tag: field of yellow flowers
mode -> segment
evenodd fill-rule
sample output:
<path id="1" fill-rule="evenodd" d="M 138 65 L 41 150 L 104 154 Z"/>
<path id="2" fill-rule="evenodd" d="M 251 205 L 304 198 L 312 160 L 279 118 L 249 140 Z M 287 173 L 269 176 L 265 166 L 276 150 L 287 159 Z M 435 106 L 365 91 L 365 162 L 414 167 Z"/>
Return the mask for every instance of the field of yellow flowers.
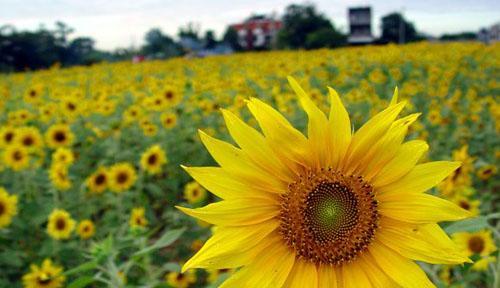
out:
<path id="1" fill-rule="evenodd" d="M 456 203 L 474 214 L 476 218 L 442 226 L 474 262 L 455 266 L 422 264 L 430 279 L 439 287 L 490 287 L 499 281 L 500 268 L 497 247 L 500 242 L 500 183 L 497 171 L 500 160 L 500 44 L 486 45 L 474 43 L 420 43 L 401 46 L 362 47 L 331 50 L 249 53 L 194 59 L 107 64 L 4 75 L 0 75 L 0 287 L 215 287 L 231 274 L 231 270 L 190 270 L 182 275 L 180 268 L 202 245 L 211 234 L 211 226 L 182 214 L 175 206 L 200 207 L 217 199 L 190 178 L 180 165 L 213 167 L 215 163 L 201 145 L 197 129 L 229 141 L 219 108 L 227 109 L 256 125 L 245 106 L 246 98 L 255 97 L 269 102 L 304 132 L 306 118 L 285 78 L 292 74 L 325 112 L 328 108 L 327 85 L 337 90 L 351 116 L 356 129 L 372 115 L 387 106 L 397 85 L 400 97 L 409 102 L 404 113 L 423 112 L 418 121 L 410 127 L 410 138 L 425 139 L 431 148 L 425 158 L 462 161 L 463 165 L 432 192 Z"/>

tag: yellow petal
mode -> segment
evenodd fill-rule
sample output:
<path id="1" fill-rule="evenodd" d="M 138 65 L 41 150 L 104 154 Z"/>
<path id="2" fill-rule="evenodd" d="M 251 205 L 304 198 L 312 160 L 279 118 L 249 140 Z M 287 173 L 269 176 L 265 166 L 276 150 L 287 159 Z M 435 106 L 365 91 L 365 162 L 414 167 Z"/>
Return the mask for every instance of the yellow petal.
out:
<path id="1" fill-rule="evenodd" d="M 284 181 L 289 182 L 293 181 L 293 174 L 280 160 L 273 152 L 266 142 L 264 136 L 244 122 L 231 112 L 223 109 L 222 112 L 229 132 L 234 140 L 249 157 L 260 167 Z"/>
<path id="2" fill-rule="evenodd" d="M 219 227 L 214 234 L 204 245 L 183 267 L 182 272 L 192 268 L 218 269 L 221 268 L 235 268 L 247 264 L 245 261 L 252 260 L 250 256 L 254 256 L 252 249 L 258 245 L 264 238 L 272 233 L 278 227 L 279 222 L 273 220 L 254 225 L 235 227 Z M 242 252 L 247 252 L 242 254 Z"/>
<path id="3" fill-rule="evenodd" d="M 270 106 L 259 100 L 254 98 L 252 98 L 247 104 L 248 108 L 257 120 L 266 138 L 266 140 L 273 150 L 287 166 L 298 173 L 300 172 L 301 167 L 308 167 L 310 163 L 307 146 L 308 144 L 307 140 L 303 134 L 292 126 L 282 115 Z"/>
<path id="4" fill-rule="evenodd" d="M 216 202 L 201 208 L 193 209 L 176 206 L 178 209 L 191 216 L 209 223 L 221 226 L 235 226 L 250 225 L 260 223 L 275 217 L 279 214 L 280 209 L 278 202 L 272 202 L 266 199 L 258 198 L 241 198 L 237 199 L 233 199 Z"/>
<path id="5" fill-rule="evenodd" d="M 395 87 L 395 88 L 392 99 L 391 98 L 390 106 L 393 106 L 397 104 L 398 102 L 398 87 Z"/>
<path id="6" fill-rule="evenodd" d="M 397 220 L 414 223 L 419 223 L 423 224 L 444 221 L 454 221 L 468 218 L 472 216 L 470 212 L 449 201 L 431 195 L 420 193 L 414 193 L 410 194 L 402 193 L 396 194 L 386 194 L 378 196 L 377 199 L 379 202 L 379 212 L 383 215 Z"/>
<path id="7" fill-rule="evenodd" d="M 350 119 L 348 113 L 345 108 L 338 94 L 334 89 L 329 87 L 328 89 L 331 103 L 329 119 L 331 140 L 332 146 L 330 165 L 334 169 L 338 168 L 340 161 L 344 158 L 348 148 L 351 141 L 351 128 Z"/>
<path id="8" fill-rule="evenodd" d="M 371 182 L 372 186 L 376 187 L 380 187 L 394 182 L 410 172 L 414 168 L 416 164 L 423 154 L 427 151 L 429 147 L 425 141 L 419 140 L 414 140 L 405 143 L 399 147 L 395 156 L 392 160 L 390 160 L 374 178 Z"/>
<path id="9" fill-rule="evenodd" d="M 369 247 L 369 252 L 378 265 L 385 274 L 392 278 L 397 283 L 403 287 L 412 288 L 418 288 L 435 287 L 419 266 L 412 261 L 402 256 L 393 250 L 389 248 L 376 239 Z"/>
<path id="10" fill-rule="evenodd" d="M 417 165 L 407 174 L 398 180 L 385 186 L 380 187 L 376 187 L 376 192 L 381 195 L 386 194 L 402 193 L 406 194 L 411 193 L 419 193 L 424 192 L 437 185 L 461 165 L 461 162 L 436 161 Z"/>
<path id="11" fill-rule="evenodd" d="M 287 246 L 282 244 L 282 239 L 277 239 L 266 249 L 256 256 L 254 261 L 248 265 L 243 267 L 224 282 L 219 288 L 231 288 L 235 287 L 248 288 L 254 287 L 265 288 L 277 288 L 282 287 L 294 265 L 295 257 L 294 253 L 290 252 Z"/>
<path id="12" fill-rule="evenodd" d="M 284 286 L 288 288 L 298 288 L 309 287 L 314 288 L 318 287 L 318 273 L 315 264 L 301 260 L 296 260 L 294 265 Z"/>
<path id="13" fill-rule="evenodd" d="M 307 114 L 309 119 L 308 126 L 308 136 L 310 153 L 315 159 L 313 167 L 317 168 L 326 167 L 330 161 L 331 150 L 331 142 L 330 131 L 328 128 L 328 120 L 324 114 L 314 103 L 307 94 L 300 86 L 295 79 L 289 76 L 288 80 L 292 88 L 298 96 L 301 105 Z"/>
<path id="14" fill-rule="evenodd" d="M 406 102 L 401 102 L 384 110 L 376 115 L 363 125 L 353 136 L 342 166 L 344 171 L 353 171 L 356 166 L 360 163 L 361 159 L 365 156 L 376 141 L 385 135 L 385 134 L 397 116 L 401 112 Z"/>
<path id="15" fill-rule="evenodd" d="M 322 287 L 337 288 L 337 277 L 335 271 L 335 267 L 328 265 L 320 265 L 318 269 L 318 287 Z"/>
<path id="16" fill-rule="evenodd" d="M 245 197 L 254 197 L 272 200 L 276 199 L 277 195 L 273 193 L 270 193 L 255 186 L 250 184 L 244 183 L 235 179 L 221 168 L 219 167 L 192 167 L 180 166 L 189 174 L 201 185 L 217 196 L 223 199 L 231 199 Z"/>
<path id="17" fill-rule="evenodd" d="M 238 178 L 262 188 L 270 192 L 280 193 L 284 193 L 288 190 L 286 184 L 278 179 L 273 175 L 266 172 L 255 165 L 250 160 L 241 150 L 226 142 L 216 139 L 201 131 L 200 132 L 200 136 L 203 143 L 216 162 L 228 173 Z"/>
<path id="18" fill-rule="evenodd" d="M 377 232 L 377 238 L 387 246 L 405 257 L 415 260 L 436 264 L 458 264 L 470 261 L 460 250 L 439 226 L 434 223 L 421 225 L 402 222 L 385 217 L 381 217 L 380 228 Z"/>
<path id="19" fill-rule="evenodd" d="M 356 260 L 351 263 L 345 264 L 342 265 L 343 285 L 342 287 L 364 287 L 368 288 L 373 287 L 369 279 L 363 269 L 359 263 L 360 262 Z"/>
<path id="20" fill-rule="evenodd" d="M 399 288 L 400 286 L 390 278 L 387 274 L 382 271 L 373 258 L 369 253 L 363 253 L 357 257 L 356 261 L 358 261 L 361 268 L 366 274 L 371 284 L 375 288 Z"/>
<path id="21" fill-rule="evenodd" d="M 358 175 L 365 175 L 365 179 L 369 180 L 375 174 L 382 169 L 384 164 L 394 157 L 399 149 L 408 131 L 408 126 L 418 118 L 419 114 L 413 114 L 398 120 L 393 123 L 385 135 L 375 142 L 370 149 L 357 165 L 353 166 L 357 168 L 353 172 Z"/>

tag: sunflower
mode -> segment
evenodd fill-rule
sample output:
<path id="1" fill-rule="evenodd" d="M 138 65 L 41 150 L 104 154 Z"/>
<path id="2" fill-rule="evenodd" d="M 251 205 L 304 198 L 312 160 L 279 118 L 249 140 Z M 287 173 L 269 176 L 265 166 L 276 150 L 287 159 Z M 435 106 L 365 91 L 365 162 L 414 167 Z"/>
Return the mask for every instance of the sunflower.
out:
<path id="1" fill-rule="evenodd" d="M 83 220 L 78 224 L 77 229 L 77 233 L 80 237 L 82 239 L 88 239 L 92 237 L 95 233 L 95 227 L 94 223 L 90 220 L 86 219 L 87 220 Z"/>
<path id="2" fill-rule="evenodd" d="M 174 113 L 166 112 L 162 114 L 161 113 L 160 119 L 161 123 L 165 129 L 170 129 L 176 126 L 177 122 L 177 115 Z"/>
<path id="3" fill-rule="evenodd" d="M 65 147 L 69 146 L 73 143 L 74 139 L 74 135 L 71 130 L 69 126 L 65 124 L 54 124 L 46 131 L 45 136 L 47 145 L 51 148 Z"/>
<path id="4" fill-rule="evenodd" d="M 16 139 L 16 141 L 19 145 L 24 147 L 30 150 L 31 151 L 35 149 L 40 148 L 43 146 L 43 138 L 38 129 L 34 127 L 21 127 L 23 128 L 19 128 Z"/>
<path id="5" fill-rule="evenodd" d="M 444 181 L 438 185 L 438 188 L 443 195 L 448 196 L 455 196 L 456 192 L 471 186 L 471 173 L 474 168 L 473 165 L 475 158 L 470 156 L 468 153 L 468 145 L 464 145 L 459 149 L 453 151 L 453 159 L 462 163 L 462 165 L 457 169 Z"/>
<path id="6" fill-rule="evenodd" d="M 198 203 L 202 201 L 207 197 L 207 193 L 206 191 L 199 183 L 195 182 L 190 182 L 185 185 L 184 190 L 184 197 L 190 204 L 194 204 Z"/>
<path id="7" fill-rule="evenodd" d="M 63 268 L 59 266 L 53 264 L 50 259 L 45 259 L 41 266 L 33 264 L 30 267 L 30 272 L 24 275 L 22 279 L 24 288 L 59 288 L 64 286 L 65 278 L 63 274 Z"/>
<path id="8" fill-rule="evenodd" d="M 207 271 L 208 273 L 207 281 L 212 284 L 216 282 L 222 274 L 229 274 L 233 272 L 233 270 L 231 269 L 218 269 L 216 270 L 211 270 Z"/>
<path id="9" fill-rule="evenodd" d="M 76 224 L 67 211 L 60 209 L 54 209 L 49 216 L 48 220 L 47 231 L 49 235 L 53 238 L 58 240 L 67 239 L 70 237 L 71 233 L 74 229 Z"/>
<path id="10" fill-rule="evenodd" d="M 175 91 L 177 90 L 173 87 L 166 87 L 163 89 L 158 91 L 160 92 L 155 96 L 157 97 L 164 100 L 167 105 L 171 107 L 176 105 L 180 102 L 182 97 L 180 91 Z"/>
<path id="11" fill-rule="evenodd" d="M 469 212 L 450 202 L 425 193 L 459 167 L 461 163 L 444 161 L 416 164 L 429 147 L 423 140 L 403 141 L 409 125 L 417 119 L 418 113 L 396 120 L 405 103 L 397 103 L 397 92 L 388 108 L 377 114 L 352 135 L 349 116 L 336 92 L 330 88 L 331 109 L 328 119 L 293 78 L 288 78 L 309 118 L 307 138 L 297 130 L 278 112 L 258 99 L 250 99 L 247 105 L 261 127 L 263 135 L 228 111 L 223 111 L 227 127 L 238 148 L 200 132 L 201 139 L 220 167 L 184 167 L 191 176 L 214 194 L 225 200 L 197 209 L 179 208 L 187 214 L 213 224 L 217 229 L 201 250 L 184 265 L 182 271 L 192 268 L 216 269 L 241 268 L 219 287 L 434 287 L 423 271 L 413 260 L 435 263 L 454 264 L 470 261 L 439 226 L 437 222 L 463 219 L 470 216 Z"/>
<path id="12" fill-rule="evenodd" d="M 87 186 L 91 192 L 96 193 L 101 193 L 105 191 L 108 187 L 109 181 L 109 174 L 108 170 L 104 167 L 99 167 L 96 172 L 95 172 L 87 178 L 86 183 Z"/>
<path id="13" fill-rule="evenodd" d="M 59 147 L 52 155 L 52 162 L 59 165 L 63 165 L 67 166 L 73 164 L 74 160 L 74 154 L 71 149 L 63 147 Z"/>
<path id="14" fill-rule="evenodd" d="M 488 165 L 482 166 L 477 172 L 477 176 L 481 179 L 486 181 L 487 180 L 491 177 L 497 174 L 497 168 L 495 165 L 489 164 Z"/>
<path id="15" fill-rule="evenodd" d="M 156 125 L 152 124 L 148 124 L 144 125 L 141 125 L 141 127 L 145 136 L 150 136 L 148 137 L 154 136 L 156 135 L 158 131 L 158 127 Z"/>
<path id="16" fill-rule="evenodd" d="M 5 189 L 1 187 L 0 188 L 0 228 L 8 227 L 7 226 L 11 224 L 12 218 L 13 216 L 17 214 L 17 196 L 15 195 L 9 195 Z"/>
<path id="17" fill-rule="evenodd" d="M 13 127 L 9 126 L 5 126 L 0 128 L 0 147 L 5 147 L 11 145 L 15 141 L 17 133 L 17 129 Z"/>
<path id="18" fill-rule="evenodd" d="M 53 163 L 50 168 L 49 171 L 49 179 L 50 179 L 53 186 L 58 189 L 62 191 L 65 191 L 71 188 L 72 184 L 72 182 L 70 178 L 69 177 L 68 167 L 64 165 L 56 163 Z"/>
<path id="19" fill-rule="evenodd" d="M 160 173 L 164 164 L 167 163 L 167 158 L 165 153 L 159 145 L 153 145 L 144 152 L 141 157 L 140 163 L 142 168 L 146 171 L 151 174 L 156 174 Z"/>
<path id="20" fill-rule="evenodd" d="M 452 199 L 454 203 L 466 210 L 470 212 L 473 216 L 478 216 L 480 212 L 479 209 L 480 204 L 481 204 L 480 200 L 469 199 L 469 198 L 463 195 L 458 195 Z"/>
<path id="21" fill-rule="evenodd" d="M 72 119 L 79 115 L 84 108 L 85 107 L 80 107 L 82 106 L 82 102 L 75 99 L 68 97 L 66 97 L 60 101 L 60 110 L 67 118 Z"/>
<path id="22" fill-rule="evenodd" d="M 15 171 L 19 171 L 24 169 L 28 167 L 30 163 L 30 157 L 26 148 L 19 146 L 8 146 L 3 152 L 3 161 L 6 167 L 13 169 Z"/>
<path id="23" fill-rule="evenodd" d="M 190 286 L 190 284 L 195 283 L 196 281 L 196 276 L 194 272 L 192 271 L 188 271 L 185 273 L 173 272 L 169 272 L 166 276 L 165 274 L 165 279 L 168 285 L 172 287 L 179 288 L 186 288 Z"/>
<path id="24" fill-rule="evenodd" d="M 135 182 L 137 177 L 135 169 L 130 163 L 122 162 L 124 163 L 119 163 L 112 166 L 109 171 L 109 179 L 110 177 L 109 186 L 110 190 L 114 192 L 119 193 L 124 191 L 130 188 Z"/>
<path id="25" fill-rule="evenodd" d="M 453 234 L 453 239 L 463 250 L 467 256 L 478 255 L 480 256 L 480 259 L 473 264 L 472 269 L 477 270 L 487 270 L 489 263 L 493 262 L 497 259 L 489 254 L 496 252 L 497 248 L 492 237 L 492 231 L 488 230 L 483 230 L 476 232 L 472 233 L 466 232 L 460 232 Z"/>
<path id="26" fill-rule="evenodd" d="M 131 214 L 129 221 L 129 224 L 131 228 L 139 228 L 146 227 L 148 223 L 148 221 L 145 216 L 145 210 L 142 206 L 138 208 L 133 208 Z"/>

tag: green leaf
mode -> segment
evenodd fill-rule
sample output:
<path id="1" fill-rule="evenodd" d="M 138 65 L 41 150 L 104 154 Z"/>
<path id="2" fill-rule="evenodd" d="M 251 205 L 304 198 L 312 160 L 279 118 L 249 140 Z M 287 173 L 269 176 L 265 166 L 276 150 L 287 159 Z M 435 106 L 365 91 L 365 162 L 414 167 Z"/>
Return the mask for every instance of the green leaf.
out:
<path id="1" fill-rule="evenodd" d="M 94 282 L 94 278 L 91 276 L 84 276 L 77 279 L 68 285 L 67 288 L 81 288 L 85 287 Z"/>
<path id="2" fill-rule="evenodd" d="M 165 247 L 171 244 L 177 240 L 184 232 L 186 228 L 179 228 L 181 229 L 177 229 L 171 230 L 162 235 L 154 244 L 143 249 L 133 254 L 134 257 L 136 257 L 144 255 L 150 253 L 155 250 Z"/>
<path id="3" fill-rule="evenodd" d="M 171 230 L 162 235 L 159 240 L 152 245 L 158 248 L 162 248 L 171 244 L 177 240 L 185 231 L 187 229 L 183 228 L 179 228 L 181 229 L 177 229 Z"/>
<path id="4" fill-rule="evenodd" d="M 481 216 L 474 218 L 461 221 L 453 223 L 445 228 L 444 229 L 447 233 L 452 234 L 458 232 L 475 232 L 489 227 L 489 225 L 487 221 L 489 219 L 488 216 Z"/>
<path id="5" fill-rule="evenodd" d="M 93 261 L 86 262 L 72 269 L 68 270 L 63 273 L 63 275 L 67 276 L 78 273 L 95 269 L 96 268 L 98 264 L 96 260 L 91 260 Z"/>

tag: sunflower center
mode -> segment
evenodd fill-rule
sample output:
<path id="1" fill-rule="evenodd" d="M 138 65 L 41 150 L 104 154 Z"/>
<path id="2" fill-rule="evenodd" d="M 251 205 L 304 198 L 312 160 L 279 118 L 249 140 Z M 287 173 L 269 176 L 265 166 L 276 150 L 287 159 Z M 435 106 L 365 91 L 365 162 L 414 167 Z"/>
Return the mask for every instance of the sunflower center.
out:
<path id="1" fill-rule="evenodd" d="M 149 165 L 153 165 L 156 164 L 157 160 L 157 156 L 156 154 L 152 154 L 148 157 L 147 161 Z"/>
<path id="2" fill-rule="evenodd" d="M 121 184 L 122 184 L 128 181 L 128 174 L 124 172 L 120 172 L 117 176 L 117 182 Z"/>
<path id="3" fill-rule="evenodd" d="M 352 175 L 347 176 L 330 169 L 323 169 L 318 173 L 310 172 L 302 176 L 295 182 L 289 185 L 288 192 L 281 197 L 280 225 L 280 232 L 288 246 L 292 248 L 298 256 L 316 264 L 325 264 L 338 265 L 350 261 L 367 248 L 373 238 L 378 225 L 378 215 L 377 206 L 372 187 L 364 181 L 361 177 Z"/>
<path id="4" fill-rule="evenodd" d="M 37 281 L 39 285 L 48 285 L 52 280 L 51 275 L 48 273 L 43 273 L 37 277 Z"/>
<path id="5" fill-rule="evenodd" d="M 54 139 L 55 141 L 61 143 L 59 142 L 64 142 L 66 139 L 66 135 L 65 133 L 61 131 L 57 131 L 54 136 Z"/>
<path id="6" fill-rule="evenodd" d="M 15 151 L 13 154 L 13 159 L 17 161 L 19 161 L 23 159 L 23 155 L 22 152 L 18 151 Z"/>
<path id="7" fill-rule="evenodd" d="M 459 206 L 464 209 L 466 210 L 470 210 L 471 206 L 470 206 L 469 202 L 468 202 L 464 200 L 463 200 L 459 202 Z"/>
<path id="8" fill-rule="evenodd" d="M 96 185 L 100 185 L 104 184 L 106 180 L 106 176 L 102 174 L 98 174 L 95 178 L 95 183 Z"/>
<path id="9" fill-rule="evenodd" d="M 356 210 L 358 202 L 355 196 L 348 187 L 344 186 L 338 182 L 320 182 L 309 194 L 306 198 L 306 204 L 304 222 L 310 229 L 314 238 L 320 242 L 327 242 L 330 240 L 340 239 L 350 232 L 357 223 L 359 217 Z"/>
<path id="10" fill-rule="evenodd" d="M 476 236 L 474 236 L 470 238 L 468 242 L 469 250 L 476 254 L 479 254 L 484 250 L 485 246 L 484 240 L 480 237 Z"/>
<path id="11" fill-rule="evenodd" d="M 34 139 L 30 137 L 25 137 L 23 140 L 24 147 L 25 146 L 32 146 L 34 143 Z"/>
<path id="12" fill-rule="evenodd" d="M 0 202 L 0 216 L 1 216 L 5 213 L 6 209 L 5 204 L 2 202 Z"/>
<path id="13" fill-rule="evenodd" d="M 57 218 L 56 224 L 56 226 L 55 224 L 57 230 L 64 230 L 66 226 L 66 222 L 64 218 L 59 218 L 58 220 Z"/>
<path id="14" fill-rule="evenodd" d="M 13 139 L 14 137 L 14 133 L 10 132 L 7 132 L 4 136 L 5 141 L 6 143 L 10 143 Z"/>

